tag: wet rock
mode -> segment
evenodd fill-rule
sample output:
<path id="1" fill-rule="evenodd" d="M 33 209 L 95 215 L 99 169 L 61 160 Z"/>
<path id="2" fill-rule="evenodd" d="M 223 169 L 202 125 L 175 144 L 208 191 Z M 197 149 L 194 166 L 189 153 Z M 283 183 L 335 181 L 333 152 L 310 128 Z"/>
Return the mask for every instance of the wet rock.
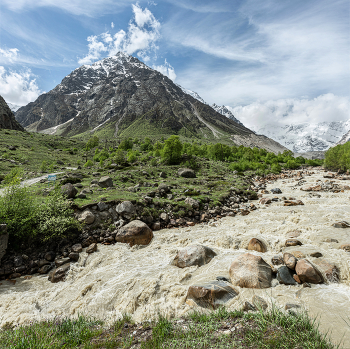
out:
<path id="1" fill-rule="evenodd" d="M 298 230 L 293 230 L 295 231 L 291 231 L 286 234 L 286 237 L 289 238 L 295 238 L 299 237 L 302 233 L 302 232 Z"/>
<path id="2" fill-rule="evenodd" d="M 86 252 L 89 254 L 93 253 L 97 251 L 97 245 L 96 243 L 92 243 L 88 248 L 87 246 Z"/>
<path id="3" fill-rule="evenodd" d="M 65 185 L 61 186 L 61 193 L 68 199 L 74 199 L 78 192 L 78 190 L 70 183 L 66 183 Z"/>
<path id="4" fill-rule="evenodd" d="M 129 201 L 124 201 L 116 206 L 116 212 L 121 215 L 128 219 L 130 219 L 136 214 L 136 210 L 134 205 Z"/>
<path id="5" fill-rule="evenodd" d="M 297 283 L 294 279 L 293 277 L 294 273 L 294 271 L 293 271 L 286 266 L 280 266 L 282 267 L 278 268 L 277 275 L 277 280 L 278 280 L 280 284 L 291 285 L 296 285 Z"/>
<path id="6" fill-rule="evenodd" d="M 299 246 L 303 244 L 298 240 L 296 239 L 288 239 L 289 240 L 286 240 L 285 245 L 286 247 Z"/>
<path id="7" fill-rule="evenodd" d="M 295 275 L 294 273 L 293 278 L 298 284 L 301 284 L 302 283 L 298 275 L 296 273 Z"/>
<path id="8" fill-rule="evenodd" d="M 297 309 L 301 308 L 301 306 L 297 304 L 290 303 L 286 303 L 285 308 L 285 310 L 293 309 Z"/>
<path id="9" fill-rule="evenodd" d="M 301 282 L 307 282 L 311 283 L 316 284 L 322 283 L 323 281 L 322 275 L 315 269 L 309 261 L 305 259 L 302 259 L 297 262 L 295 270 Z"/>
<path id="10" fill-rule="evenodd" d="M 272 269 L 269 264 L 264 261 L 260 256 L 256 256 L 248 253 L 244 253 L 246 254 L 241 255 L 234 260 L 230 267 L 229 272 L 232 284 L 237 286 L 249 288 L 267 288 L 271 286 L 272 274 Z"/>
<path id="11" fill-rule="evenodd" d="M 71 248 L 72 252 L 81 253 L 82 251 L 82 245 L 80 244 L 74 244 Z"/>
<path id="12" fill-rule="evenodd" d="M 271 260 L 272 264 L 275 265 L 280 265 L 284 263 L 284 261 L 282 257 L 282 256 L 275 255 L 277 256 L 273 256 Z"/>
<path id="13" fill-rule="evenodd" d="M 45 259 L 41 259 L 41 261 L 40 259 L 38 263 L 37 263 L 39 268 L 40 268 L 45 265 L 49 265 L 50 263 L 51 262 Z"/>
<path id="14" fill-rule="evenodd" d="M 129 243 L 131 247 L 136 244 L 139 245 L 146 245 L 150 243 L 153 237 L 153 233 L 151 229 L 143 222 L 139 220 L 135 220 L 120 228 L 115 237 L 115 241 L 118 242 Z"/>
<path id="15" fill-rule="evenodd" d="M 324 242 L 329 243 L 337 243 L 340 242 L 336 239 L 332 238 L 326 238 L 324 241 Z"/>
<path id="16" fill-rule="evenodd" d="M 230 300 L 238 295 L 239 293 L 236 289 L 226 283 L 222 281 L 213 281 L 203 284 L 190 286 L 187 293 L 186 299 L 186 303 L 192 305 L 192 301 L 199 306 L 206 308 L 215 309 L 223 305 Z"/>
<path id="17" fill-rule="evenodd" d="M 66 257 L 67 258 L 63 258 L 55 260 L 55 263 L 56 267 L 60 267 L 65 264 L 70 262 L 70 258 Z"/>
<path id="18" fill-rule="evenodd" d="M 95 238 L 93 236 L 89 236 L 89 237 L 85 239 L 82 243 L 82 247 L 84 248 L 89 246 L 93 243 L 96 242 Z"/>
<path id="19" fill-rule="evenodd" d="M 22 273 L 27 269 L 25 265 L 21 265 L 23 266 L 20 266 L 16 268 L 15 267 L 15 272 L 18 273 Z"/>
<path id="20" fill-rule="evenodd" d="M 270 193 L 277 194 L 282 194 L 282 193 L 281 189 L 277 188 L 274 188 L 270 190 L 272 192 Z"/>
<path id="21" fill-rule="evenodd" d="M 253 304 L 256 309 L 260 310 L 266 310 L 268 306 L 267 302 L 261 297 L 254 295 L 252 301 Z"/>
<path id="22" fill-rule="evenodd" d="M 310 256 L 315 258 L 319 258 L 323 256 L 322 253 L 318 252 L 314 252 L 310 253 Z"/>
<path id="23" fill-rule="evenodd" d="M 338 283 L 339 281 L 339 270 L 337 266 L 332 262 L 330 262 L 327 260 L 323 258 L 318 258 L 318 259 L 314 261 L 314 263 L 319 270 L 325 275 L 326 279 L 330 282 Z"/>
<path id="24" fill-rule="evenodd" d="M 306 257 L 305 254 L 300 251 L 290 251 L 291 254 L 298 259 L 301 259 Z"/>
<path id="25" fill-rule="evenodd" d="M 70 252 L 68 256 L 68 258 L 72 261 L 77 262 L 79 259 L 79 253 L 75 252 Z"/>
<path id="26" fill-rule="evenodd" d="M 95 215 L 90 211 L 88 210 L 83 211 L 78 218 L 78 221 L 82 223 L 89 224 L 90 224 L 94 223 L 95 219 Z"/>
<path id="27" fill-rule="evenodd" d="M 196 176 L 195 172 L 191 169 L 185 168 L 180 168 L 178 171 L 178 175 L 185 178 L 195 178 Z"/>
<path id="28" fill-rule="evenodd" d="M 156 223 L 153 223 L 151 228 L 152 228 L 153 231 L 159 231 L 161 228 L 161 226 L 159 222 L 154 222 Z"/>
<path id="29" fill-rule="evenodd" d="M 201 245 L 193 245 L 185 248 L 179 251 L 176 256 L 172 263 L 174 265 L 180 268 L 183 268 L 195 265 L 200 266 L 204 265 L 210 262 L 216 255 L 214 251 L 208 247 Z"/>
<path id="30" fill-rule="evenodd" d="M 253 250 L 259 252 L 265 253 L 267 251 L 266 247 L 263 242 L 255 238 L 252 238 L 249 242 L 247 249 L 249 250 Z"/>
<path id="31" fill-rule="evenodd" d="M 261 204 L 269 204 L 273 201 L 269 198 L 261 198 L 259 202 Z"/>
<path id="32" fill-rule="evenodd" d="M 113 187 L 113 181 L 111 177 L 108 176 L 104 176 L 100 178 L 98 182 L 98 185 L 103 188 Z"/>
<path id="33" fill-rule="evenodd" d="M 188 197 L 185 199 L 185 203 L 189 205 L 194 209 L 198 209 L 199 207 L 199 202 L 196 200 L 190 197 Z"/>
<path id="34" fill-rule="evenodd" d="M 23 260 L 22 256 L 15 256 L 13 260 L 14 267 L 18 267 L 22 265 L 23 264 Z"/>
<path id="35" fill-rule="evenodd" d="M 340 246 L 340 249 L 342 249 L 348 252 L 350 252 L 350 244 L 344 244 Z"/>
<path id="36" fill-rule="evenodd" d="M 337 228 L 348 228 L 350 227 L 350 223 L 349 223 L 345 221 L 339 221 L 341 222 L 337 222 L 331 225 L 334 227 Z"/>
<path id="37" fill-rule="evenodd" d="M 56 256 L 55 252 L 51 251 L 50 251 L 46 253 L 44 257 L 47 261 L 51 262 L 54 261 L 54 260 Z"/>
<path id="38" fill-rule="evenodd" d="M 300 200 L 285 200 L 284 202 L 284 206 L 291 206 L 304 205 L 304 203 Z"/>
<path id="39" fill-rule="evenodd" d="M 47 274 L 52 268 L 51 264 L 47 264 L 49 265 L 45 265 L 40 268 L 38 272 L 40 273 L 38 274 Z"/>
<path id="40" fill-rule="evenodd" d="M 297 262 L 297 258 L 292 254 L 287 252 L 283 254 L 283 261 L 284 263 L 289 269 L 294 270 Z"/>
<path id="41" fill-rule="evenodd" d="M 55 283 L 66 280 L 65 279 L 66 275 L 68 272 L 70 268 L 70 263 L 67 263 L 62 266 L 57 268 L 58 269 L 54 269 L 52 273 L 49 274 L 49 280 L 53 283 Z"/>
<path id="42" fill-rule="evenodd" d="M 223 276 L 220 276 L 216 277 L 217 282 L 218 281 L 222 281 L 229 282 L 231 281 L 227 278 Z"/>

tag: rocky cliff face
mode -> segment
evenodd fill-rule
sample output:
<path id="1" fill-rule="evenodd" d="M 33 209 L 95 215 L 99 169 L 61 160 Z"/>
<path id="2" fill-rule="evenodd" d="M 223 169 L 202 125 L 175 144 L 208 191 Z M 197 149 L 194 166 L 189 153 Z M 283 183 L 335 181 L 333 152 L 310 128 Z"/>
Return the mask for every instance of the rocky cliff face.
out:
<path id="1" fill-rule="evenodd" d="M 253 132 L 234 121 L 227 118 L 208 105 L 191 96 L 165 76 L 147 66 L 134 57 L 119 52 L 116 56 L 104 59 L 91 65 L 83 65 L 64 78 L 61 83 L 48 93 L 39 96 L 37 100 L 18 110 L 16 114 L 17 121 L 30 130 L 70 136 L 78 134 L 86 134 L 103 132 L 104 137 L 118 136 L 123 137 L 145 135 L 161 135 L 178 134 L 188 137 L 217 140 L 230 140 L 234 134 L 243 137 L 248 137 Z M 286 149 L 279 145 L 281 151 Z"/>
<path id="2" fill-rule="evenodd" d="M 13 113 L 1 95 L 0 97 L 0 128 L 17 130 L 24 131 L 23 127 L 17 122 Z"/>

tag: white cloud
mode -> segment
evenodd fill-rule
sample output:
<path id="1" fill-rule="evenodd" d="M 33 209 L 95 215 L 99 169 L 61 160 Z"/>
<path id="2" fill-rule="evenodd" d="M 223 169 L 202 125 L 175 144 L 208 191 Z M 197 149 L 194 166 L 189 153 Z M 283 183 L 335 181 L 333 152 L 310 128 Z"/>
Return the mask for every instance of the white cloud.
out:
<path id="1" fill-rule="evenodd" d="M 18 56 L 18 51 L 20 51 L 16 48 L 8 49 L 1 49 L 0 47 L 0 61 L 3 62 L 8 62 L 12 63 Z"/>
<path id="2" fill-rule="evenodd" d="M 25 105 L 35 100 L 43 91 L 40 91 L 35 79 L 31 71 L 29 70 L 22 72 L 7 71 L 3 66 L 0 66 L 0 95 L 8 102 L 18 105 Z"/>
<path id="3" fill-rule="evenodd" d="M 349 120 L 350 116 L 350 99 L 347 97 L 337 96 L 331 93 L 328 93 L 317 97 L 313 99 L 301 98 L 303 99 L 287 99 L 271 100 L 264 102 L 255 102 L 245 106 L 237 106 L 230 109 L 234 115 L 238 119 L 249 128 L 257 130 L 266 125 L 272 124 L 278 126 L 307 123 L 314 123 Z"/>
<path id="4" fill-rule="evenodd" d="M 132 6 L 134 17 L 130 22 L 127 32 L 121 30 L 113 35 L 108 32 L 95 36 L 88 37 L 88 43 L 89 53 L 83 58 L 79 60 L 79 64 L 88 64 L 100 59 L 105 55 L 112 56 L 121 51 L 125 52 L 130 55 L 135 53 L 146 61 L 149 60 L 149 54 L 153 53 L 155 55 L 158 48 L 156 42 L 160 36 L 159 30 L 161 25 L 154 16 L 147 8 L 143 9 L 137 4 Z"/>
<path id="5" fill-rule="evenodd" d="M 168 76 L 171 80 L 175 81 L 176 77 L 176 74 L 174 68 L 168 63 L 166 59 L 165 60 L 164 65 L 153 65 L 152 68 L 158 71 L 164 75 Z"/>
<path id="6" fill-rule="evenodd" d="M 114 22 L 111 22 L 111 28 L 113 29 L 115 25 L 114 26 Z"/>

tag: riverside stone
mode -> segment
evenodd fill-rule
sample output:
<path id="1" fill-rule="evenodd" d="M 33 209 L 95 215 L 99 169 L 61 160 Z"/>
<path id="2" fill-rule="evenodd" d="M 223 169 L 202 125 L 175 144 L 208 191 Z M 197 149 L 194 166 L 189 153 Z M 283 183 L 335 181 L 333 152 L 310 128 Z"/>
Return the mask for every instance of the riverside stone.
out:
<path id="1" fill-rule="evenodd" d="M 290 285 L 294 285 L 298 283 L 293 279 L 294 272 L 286 266 L 280 266 L 282 267 L 278 268 L 277 275 L 277 280 L 278 280 L 280 284 Z"/>
<path id="2" fill-rule="evenodd" d="M 61 193 L 68 199 L 74 199 L 78 192 L 78 190 L 70 183 L 66 183 L 65 185 L 61 186 Z"/>
<path id="3" fill-rule="evenodd" d="M 216 255 L 214 251 L 208 247 L 201 245 L 193 245 L 185 248 L 179 251 L 176 256 L 172 263 L 174 265 L 180 268 L 183 268 L 195 265 L 200 266 L 204 265 L 210 262 Z"/>
<path id="4" fill-rule="evenodd" d="M 229 272 L 232 284 L 238 286 L 248 288 L 267 288 L 271 286 L 272 274 L 272 269 L 270 265 L 263 260 L 260 256 L 256 256 L 248 253 L 246 253 L 236 258 L 232 263 L 230 267 Z"/>
<path id="5" fill-rule="evenodd" d="M 328 281 L 338 283 L 339 281 L 339 271 L 338 267 L 334 263 L 327 260 L 323 258 L 318 258 L 313 262 L 321 272 L 323 272 Z"/>
<path id="6" fill-rule="evenodd" d="M 230 300 L 238 295 L 239 293 L 235 288 L 225 282 L 221 281 L 212 281 L 207 283 L 198 285 L 193 285 L 189 287 L 186 298 L 186 303 L 192 305 L 192 301 L 196 304 L 202 307 L 207 308 L 215 309 L 223 305 Z"/>
<path id="7" fill-rule="evenodd" d="M 185 199 L 185 203 L 189 205 L 194 209 L 198 209 L 199 207 L 199 202 L 196 200 L 190 197 L 188 197 Z"/>
<path id="8" fill-rule="evenodd" d="M 90 211 L 88 210 L 83 211 L 78 218 L 78 221 L 82 223 L 90 224 L 94 223 L 95 219 L 95 215 Z"/>
<path id="9" fill-rule="evenodd" d="M 108 176 L 104 176 L 100 178 L 98 182 L 98 185 L 103 188 L 113 187 L 113 181 L 111 177 Z"/>
<path id="10" fill-rule="evenodd" d="M 249 250 L 253 250 L 259 252 L 265 253 L 267 251 L 266 247 L 263 242 L 255 238 L 252 238 L 249 242 L 247 249 Z"/>
<path id="11" fill-rule="evenodd" d="M 348 244 L 344 244 L 340 246 L 340 249 L 342 249 L 348 252 L 350 252 L 350 243 Z"/>
<path id="12" fill-rule="evenodd" d="M 82 251 L 82 246 L 79 242 L 78 244 L 74 244 L 71 249 L 73 251 L 71 252 L 81 253 Z"/>
<path id="13" fill-rule="evenodd" d="M 131 216 L 134 216 L 136 212 L 135 206 L 129 201 L 124 201 L 116 206 L 116 212 L 121 215 L 129 219 L 133 217 Z"/>
<path id="14" fill-rule="evenodd" d="M 287 241 L 286 239 L 285 246 L 288 247 L 302 245 L 302 244 L 299 240 L 295 239 L 288 239 Z"/>
<path id="15" fill-rule="evenodd" d="M 49 274 L 49 278 L 47 279 L 53 283 L 55 283 L 66 280 L 65 279 L 66 275 L 68 272 L 70 268 L 70 263 L 67 263 L 62 266 L 57 268 L 58 269 L 54 269 L 52 273 Z"/>
<path id="16" fill-rule="evenodd" d="M 331 225 L 334 227 L 337 228 L 348 228 L 350 227 L 350 223 L 349 223 L 345 221 L 339 221 L 341 222 L 337 222 Z"/>
<path id="17" fill-rule="evenodd" d="M 302 259 L 297 262 L 295 270 L 301 282 L 307 282 L 311 283 L 316 284 L 322 283 L 323 279 L 321 274 L 315 269 L 309 261 L 305 259 Z"/>
<path id="18" fill-rule="evenodd" d="M 283 254 L 283 260 L 285 265 L 290 269 L 294 270 L 297 262 L 297 258 L 293 255 L 290 253 L 287 252 Z"/>
<path id="19" fill-rule="evenodd" d="M 143 222 L 139 220 L 135 220 L 120 228 L 115 237 L 115 241 L 118 242 L 129 243 L 131 247 L 136 244 L 141 245 L 146 245 L 150 243 L 153 237 L 153 233 L 151 229 Z"/>
<path id="20" fill-rule="evenodd" d="M 97 251 L 97 245 L 96 243 L 92 243 L 86 250 L 87 253 L 90 254 Z"/>
<path id="21" fill-rule="evenodd" d="M 185 178 L 195 178 L 196 176 L 195 172 L 191 169 L 185 168 L 180 168 L 178 171 L 178 175 Z"/>

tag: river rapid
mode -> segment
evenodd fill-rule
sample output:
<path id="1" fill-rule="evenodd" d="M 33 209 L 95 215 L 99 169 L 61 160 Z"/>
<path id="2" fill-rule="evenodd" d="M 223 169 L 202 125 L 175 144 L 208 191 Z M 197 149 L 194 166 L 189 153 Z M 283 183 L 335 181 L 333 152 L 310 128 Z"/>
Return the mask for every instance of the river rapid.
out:
<path id="1" fill-rule="evenodd" d="M 305 206 L 283 206 L 283 201 L 275 202 L 268 207 L 256 203 L 257 209 L 246 216 L 226 217 L 219 220 L 186 228 L 160 230 L 154 233 L 154 238 L 148 246 L 133 247 L 120 243 L 108 246 L 99 245 L 97 252 L 90 255 L 82 251 L 79 262 L 72 264 L 66 281 L 55 284 L 50 283 L 45 276 L 34 276 L 30 279 L 18 278 L 15 284 L 9 281 L 0 281 L 0 327 L 7 322 L 21 323 L 60 316 L 76 316 L 80 314 L 86 314 L 111 322 L 125 313 L 130 313 L 137 322 L 158 317 L 159 313 L 169 317 L 179 317 L 192 309 L 185 302 L 187 290 L 190 285 L 213 280 L 218 276 L 229 277 L 229 268 L 235 257 L 247 252 L 246 248 L 250 239 L 254 237 L 264 241 L 269 250 L 265 253 L 248 252 L 262 256 L 269 264 L 272 257 L 287 251 L 299 251 L 305 254 L 310 261 L 316 259 L 308 255 L 313 252 L 320 252 L 328 261 L 336 263 L 340 271 L 340 282 L 317 285 L 305 289 L 302 285 L 292 286 L 279 285 L 266 289 L 245 289 L 237 287 L 240 294 L 226 305 L 230 309 L 239 309 L 246 300 L 251 301 L 253 295 L 259 295 L 269 302 L 284 308 L 286 303 L 294 303 L 309 311 L 312 316 L 318 316 L 321 331 L 328 332 L 335 343 L 342 343 L 340 348 L 350 348 L 350 253 L 340 249 L 340 245 L 350 242 L 350 228 L 333 228 L 332 224 L 341 220 L 350 221 L 349 190 L 340 193 L 318 192 L 320 198 L 302 190 L 297 185 L 299 179 L 292 178 L 267 184 L 267 190 L 277 187 L 283 191 L 280 195 L 267 194 L 263 197 L 294 197 L 303 201 Z M 208 265 L 200 267 L 195 266 L 182 269 L 170 265 L 178 250 L 193 243 L 198 243 L 213 248 L 218 254 Z M 302 233 L 298 238 L 304 245 L 295 247 L 284 247 L 288 232 L 298 230 Z M 317 171 L 312 175 L 304 178 L 305 182 L 302 187 L 316 185 L 317 180 L 326 181 L 323 171 Z M 334 180 L 342 185 L 350 185 L 349 181 Z M 325 242 L 335 238 L 339 242 Z"/>

